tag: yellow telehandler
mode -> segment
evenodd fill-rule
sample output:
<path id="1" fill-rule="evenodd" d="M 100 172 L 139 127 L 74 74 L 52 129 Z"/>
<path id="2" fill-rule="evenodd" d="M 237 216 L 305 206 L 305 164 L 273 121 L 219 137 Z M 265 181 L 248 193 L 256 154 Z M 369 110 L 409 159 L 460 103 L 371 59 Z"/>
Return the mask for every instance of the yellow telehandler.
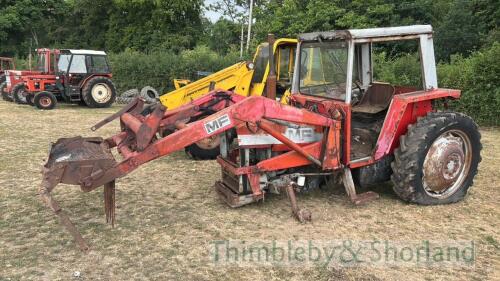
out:
<path id="1" fill-rule="evenodd" d="M 225 90 L 231 90 L 240 95 L 245 96 L 259 96 L 263 95 L 274 99 L 278 99 L 283 103 L 288 103 L 288 99 L 293 74 L 294 60 L 297 43 L 297 39 L 282 38 L 274 40 L 274 36 L 268 35 L 268 41 L 259 45 L 254 56 L 253 61 L 243 61 L 207 76 L 194 82 L 183 79 L 177 79 L 173 81 L 176 89 L 161 96 L 159 101 L 169 110 L 175 109 L 207 94 L 212 90 L 216 89 Z M 193 158 L 202 160 L 209 159 L 215 159 L 219 152 L 220 138 L 216 137 L 198 142 L 186 148 L 186 152 Z M 276 93 L 271 97 L 266 94 L 267 88 L 275 88 L 271 92 Z M 273 53 L 269 52 L 269 45 L 273 45 Z"/>

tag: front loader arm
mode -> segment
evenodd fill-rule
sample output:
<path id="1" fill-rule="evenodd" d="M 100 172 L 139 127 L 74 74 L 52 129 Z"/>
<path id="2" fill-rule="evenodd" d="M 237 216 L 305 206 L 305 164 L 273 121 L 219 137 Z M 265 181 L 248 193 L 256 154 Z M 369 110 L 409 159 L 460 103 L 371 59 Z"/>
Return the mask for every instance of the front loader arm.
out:
<path id="1" fill-rule="evenodd" d="M 106 183 L 131 172 L 139 166 L 157 158 L 161 157 L 182 149 L 192 144 L 231 129 L 243 123 L 255 124 L 264 119 L 274 119 L 302 124 L 328 127 L 333 124 L 333 120 L 323 116 L 306 110 L 284 105 L 272 100 L 256 96 L 248 98 L 205 118 L 198 121 L 186 124 L 182 128 L 167 136 L 151 143 L 141 151 L 133 151 L 132 147 L 138 147 L 142 132 L 157 132 L 160 122 L 147 124 L 149 115 L 143 123 L 147 129 L 138 130 L 138 120 L 130 121 L 131 115 L 122 115 L 121 120 L 126 127 L 124 131 L 129 135 L 122 133 L 118 135 L 120 139 L 126 139 L 136 133 L 140 133 L 130 138 L 138 141 L 123 145 L 117 144 L 119 152 L 126 158 L 114 167 L 97 178 L 91 176 L 84 178 L 82 182 L 85 189 L 91 190 Z M 154 115 L 155 111 L 150 116 Z"/>
<path id="2" fill-rule="evenodd" d="M 137 100 L 130 106 L 93 127 L 95 130 L 119 116 L 122 129 L 120 133 L 106 139 L 98 138 L 84 138 L 80 136 L 72 138 L 59 139 L 52 147 L 47 161 L 43 168 L 43 178 L 39 193 L 44 201 L 59 217 L 62 223 L 72 235 L 82 250 L 86 251 L 88 247 L 84 240 L 50 193 L 58 183 L 79 185 L 83 191 L 88 192 L 104 184 L 104 194 L 106 221 L 113 224 L 115 213 L 115 179 L 125 176 L 143 164 L 182 149 L 192 144 L 236 127 L 245 123 L 252 126 L 257 126 L 270 134 L 282 139 L 283 143 L 298 152 L 305 159 L 315 161 L 306 149 L 295 147 L 289 139 L 280 136 L 264 124 L 272 122 L 290 122 L 307 125 L 330 127 L 335 121 L 319 114 L 305 110 L 281 104 L 273 100 L 258 96 L 244 98 L 231 92 L 212 91 L 210 94 L 172 111 L 168 111 L 164 106 L 158 105 L 151 113 L 144 116 L 141 100 Z M 217 112 L 197 121 L 187 123 L 192 116 L 203 116 L 212 111 Z M 177 127 L 176 131 L 162 138 L 156 136 L 163 131 Z M 115 160 L 111 151 L 114 147 L 123 158 L 119 163 Z"/>

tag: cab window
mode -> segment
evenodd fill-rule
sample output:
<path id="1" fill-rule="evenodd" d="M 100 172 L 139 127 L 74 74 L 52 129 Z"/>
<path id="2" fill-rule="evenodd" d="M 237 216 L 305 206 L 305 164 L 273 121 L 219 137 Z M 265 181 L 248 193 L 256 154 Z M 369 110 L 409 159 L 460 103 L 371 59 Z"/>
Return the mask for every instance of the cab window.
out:
<path id="1" fill-rule="evenodd" d="M 109 69 L 107 61 L 105 56 L 89 56 L 90 59 L 89 70 L 90 73 L 109 73 Z"/>
<path id="2" fill-rule="evenodd" d="M 85 55 L 73 55 L 73 57 L 70 68 L 69 72 L 72 73 L 87 73 Z"/>
<path id="3" fill-rule="evenodd" d="M 278 80 L 281 81 L 285 82 L 290 82 L 292 77 L 293 65 L 294 52 L 295 48 L 291 46 L 284 46 L 279 48 L 279 56 L 277 65 L 278 69 L 277 68 Z"/>

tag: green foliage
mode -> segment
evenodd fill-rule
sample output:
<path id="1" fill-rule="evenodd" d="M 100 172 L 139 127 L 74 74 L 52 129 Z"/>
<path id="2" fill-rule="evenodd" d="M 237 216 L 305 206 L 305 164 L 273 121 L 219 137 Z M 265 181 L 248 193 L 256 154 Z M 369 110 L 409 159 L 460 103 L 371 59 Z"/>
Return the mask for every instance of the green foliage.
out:
<path id="1" fill-rule="evenodd" d="M 500 43 L 496 42 L 490 47 L 474 53 L 470 56 L 466 58 L 461 55 L 453 55 L 450 62 L 442 62 L 437 65 L 438 83 L 439 87 L 444 88 L 462 89 L 462 94 L 460 99 L 451 103 L 450 106 L 455 110 L 466 113 L 474 118 L 479 124 L 500 126 L 500 86 Z M 417 54 L 404 54 L 394 58 L 388 57 L 385 52 L 374 54 L 374 74 L 376 80 L 387 82 L 397 85 L 414 86 L 421 86 L 421 81 L 420 66 Z"/>
<path id="2" fill-rule="evenodd" d="M 151 85 L 164 92 L 171 87 L 173 78 L 198 79 L 195 71 L 217 71 L 237 61 L 240 40 L 241 26 L 247 19 L 246 13 L 250 3 L 245 0 L 101 0 L 0 0 L 0 55 L 17 57 L 17 68 L 28 68 L 26 59 L 30 50 L 40 47 L 101 49 L 108 51 L 114 72 L 114 78 L 120 90 Z M 438 63 L 439 86 L 463 89 L 461 100 L 453 104 L 455 108 L 474 116 L 478 122 L 499 125 L 500 107 L 499 83 L 500 33 L 498 26 L 500 15 L 500 2 L 495 0 L 255 0 L 253 32 L 250 45 L 255 46 L 264 40 L 270 31 L 278 37 L 295 37 L 298 33 L 324 30 L 422 24 L 432 24 L 434 28 L 435 50 Z M 398 43 L 375 49 L 375 79 L 403 85 L 421 85 L 421 76 L 416 47 L 406 43 Z M 229 18 L 212 23 L 202 16 L 203 5 L 209 9 L 222 13 Z"/>
<path id="3" fill-rule="evenodd" d="M 2 0 L 0 3 L 0 54 L 12 56 L 19 55 L 26 55 L 30 48 L 35 48 L 40 43 L 45 42 L 51 39 L 51 35 L 60 23 L 58 20 L 62 18 L 66 7 L 64 0 L 46 0 L 42 1 L 32 0 Z"/>
<path id="4" fill-rule="evenodd" d="M 108 51 L 119 52 L 129 48 L 141 51 L 173 50 L 178 51 L 194 47 L 202 35 L 201 18 L 201 12 L 202 0 L 89 0 L 1 0 L 0 5 L 0 55 L 18 55 L 27 56 L 29 48 L 46 47 L 77 48 L 104 49 Z"/>
<path id="5" fill-rule="evenodd" d="M 201 78 L 196 75 L 196 71 L 203 71 L 214 72 L 222 69 L 238 61 L 238 54 L 232 53 L 223 56 L 211 50 L 205 46 L 199 46 L 192 50 L 187 50 L 183 51 L 179 54 L 169 51 L 159 51 L 151 52 L 147 54 L 129 49 L 123 52 L 109 56 L 113 74 L 113 79 L 119 90 L 121 92 L 131 88 L 141 88 L 147 85 L 155 87 L 161 94 L 173 88 L 172 82 L 174 78 L 182 78 L 195 80 Z"/>
<path id="6" fill-rule="evenodd" d="M 240 39 L 241 25 L 225 19 L 221 19 L 216 22 L 212 24 L 207 24 L 207 27 L 205 31 L 205 35 L 199 43 L 206 45 L 211 49 L 221 54 L 225 54 L 240 48 Z"/>
<path id="7" fill-rule="evenodd" d="M 375 80 L 386 82 L 397 85 L 406 86 L 412 86 L 421 87 L 421 68 L 417 53 L 411 53 L 403 54 L 394 58 L 389 58 L 385 52 L 380 53 L 375 53 L 373 57 L 374 77 Z"/>
<path id="8" fill-rule="evenodd" d="M 498 85 L 500 85 L 500 43 L 496 42 L 490 47 L 479 51 L 466 58 L 459 56 L 452 57 L 451 63 L 447 64 L 441 63 L 438 67 L 438 72 L 440 87 L 444 87 L 457 88 L 462 90 L 462 94 L 460 99 L 452 105 L 456 110 L 464 112 L 470 115 L 479 123 L 500 126 L 500 89 Z"/>

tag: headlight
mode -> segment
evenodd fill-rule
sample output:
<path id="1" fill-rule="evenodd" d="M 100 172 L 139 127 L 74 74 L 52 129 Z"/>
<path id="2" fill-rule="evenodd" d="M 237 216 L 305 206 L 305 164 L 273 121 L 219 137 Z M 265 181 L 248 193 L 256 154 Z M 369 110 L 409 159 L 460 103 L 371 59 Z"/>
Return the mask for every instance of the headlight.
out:
<path id="1" fill-rule="evenodd" d="M 246 65 L 249 70 L 253 70 L 255 66 L 253 62 L 250 61 L 249 63 L 248 61 Z"/>

